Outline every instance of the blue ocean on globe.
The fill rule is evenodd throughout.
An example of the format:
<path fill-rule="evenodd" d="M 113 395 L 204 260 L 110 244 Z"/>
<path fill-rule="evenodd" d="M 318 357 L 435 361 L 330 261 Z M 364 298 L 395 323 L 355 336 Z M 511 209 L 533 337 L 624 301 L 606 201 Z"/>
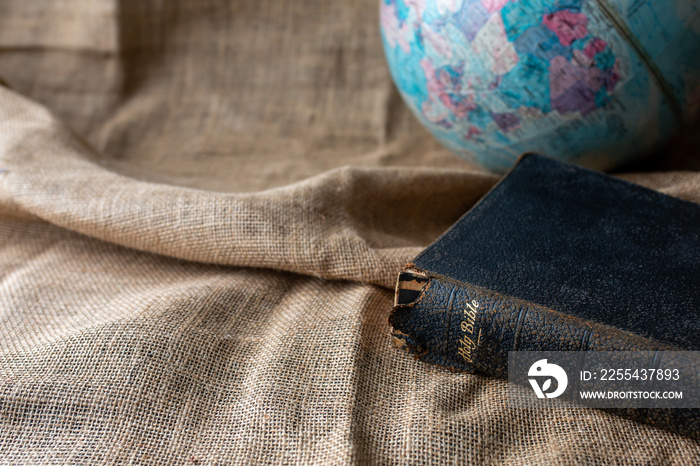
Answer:
<path fill-rule="evenodd" d="M 700 106 L 700 0 L 380 0 L 381 29 L 388 64 L 397 88 L 415 115 L 443 144 L 457 154 L 496 172 L 505 172 L 522 153 L 533 151 L 596 169 L 609 170 L 651 153 L 667 138 L 698 113 Z"/>

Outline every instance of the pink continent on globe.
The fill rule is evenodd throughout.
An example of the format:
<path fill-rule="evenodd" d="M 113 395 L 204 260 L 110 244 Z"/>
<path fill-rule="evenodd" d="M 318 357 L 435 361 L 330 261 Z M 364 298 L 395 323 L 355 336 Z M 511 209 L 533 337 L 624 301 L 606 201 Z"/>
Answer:
<path fill-rule="evenodd" d="M 461 97 L 461 85 L 453 83 L 451 78 L 445 70 L 436 70 L 430 60 L 426 59 L 422 59 L 420 63 L 425 75 L 427 81 L 428 95 L 431 103 L 427 108 L 434 114 L 443 114 L 435 108 L 441 104 L 451 112 L 456 118 L 466 118 L 469 112 L 475 108 L 473 95 L 469 94 L 465 99 Z"/>
<path fill-rule="evenodd" d="M 497 12 L 501 10 L 510 0 L 480 0 L 485 9 L 491 13 Z"/>
<path fill-rule="evenodd" d="M 410 41 L 411 31 L 407 23 L 400 24 L 398 17 L 395 10 L 395 4 L 387 4 L 381 1 L 380 10 L 380 20 L 384 33 L 385 38 L 392 48 L 398 44 L 404 52 L 409 53 L 411 52 L 409 41 Z"/>
<path fill-rule="evenodd" d="M 584 49 L 584 53 L 587 57 L 592 59 L 596 54 L 603 51 L 607 45 L 607 43 L 601 39 L 595 38 L 591 43 L 587 44 Z"/>
<path fill-rule="evenodd" d="M 588 34 L 587 26 L 588 22 L 587 16 L 582 13 L 574 13 L 568 10 L 562 10 L 552 13 L 543 15 L 543 24 L 555 33 L 563 46 L 568 47 L 576 40 L 583 38 Z"/>

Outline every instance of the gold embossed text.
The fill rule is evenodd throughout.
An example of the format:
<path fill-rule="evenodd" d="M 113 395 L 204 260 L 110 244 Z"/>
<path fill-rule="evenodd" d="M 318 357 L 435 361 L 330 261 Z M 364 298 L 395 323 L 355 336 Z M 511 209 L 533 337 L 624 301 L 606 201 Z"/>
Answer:
<path fill-rule="evenodd" d="M 458 340 L 459 344 L 458 353 L 466 362 L 472 362 L 473 354 L 478 344 L 479 340 L 475 343 L 473 339 L 474 329 L 479 304 L 475 299 L 470 302 L 468 302 L 463 310 L 463 319 L 460 323 L 460 328 L 463 333 L 462 337 Z"/>

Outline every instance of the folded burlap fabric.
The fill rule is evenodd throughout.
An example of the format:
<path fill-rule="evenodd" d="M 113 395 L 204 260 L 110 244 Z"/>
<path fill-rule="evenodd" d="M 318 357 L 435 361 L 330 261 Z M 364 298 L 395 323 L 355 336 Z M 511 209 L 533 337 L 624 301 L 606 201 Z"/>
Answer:
<path fill-rule="evenodd" d="M 351 2 L 74 0 L 43 5 L 11 0 L 0 8 L 0 76 L 9 86 L 0 89 L 0 464 L 58 464 L 401 463 L 687 463 L 700 457 L 698 442 L 598 411 L 572 407 L 552 411 L 514 409 L 507 406 L 505 381 L 455 373 L 406 358 L 392 347 L 387 318 L 392 306 L 394 282 L 403 265 L 445 230 L 499 179 L 477 170 L 445 151 L 415 122 L 394 89 L 384 63 L 374 0 Z M 691 170 L 621 175 L 628 180 L 700 203 L 700 174 Z"/>

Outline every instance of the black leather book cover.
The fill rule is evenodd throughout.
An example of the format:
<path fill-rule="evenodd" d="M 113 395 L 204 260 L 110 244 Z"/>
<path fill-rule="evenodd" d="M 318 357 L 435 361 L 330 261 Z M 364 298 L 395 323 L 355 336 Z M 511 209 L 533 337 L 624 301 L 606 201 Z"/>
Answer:
<path fill-rule="evenodd" d="M 667 349 L 700 350 L 700 206 L 607 175 L 534 154 L 526 154 L 492 190 L 446 232 L 405 267 L 398 280 L 395 306 L 389 320 L 395 345 L 416 355 L 420 360 L 458 370 L 506 377 L 508 351 L 646 350 Z"/>

